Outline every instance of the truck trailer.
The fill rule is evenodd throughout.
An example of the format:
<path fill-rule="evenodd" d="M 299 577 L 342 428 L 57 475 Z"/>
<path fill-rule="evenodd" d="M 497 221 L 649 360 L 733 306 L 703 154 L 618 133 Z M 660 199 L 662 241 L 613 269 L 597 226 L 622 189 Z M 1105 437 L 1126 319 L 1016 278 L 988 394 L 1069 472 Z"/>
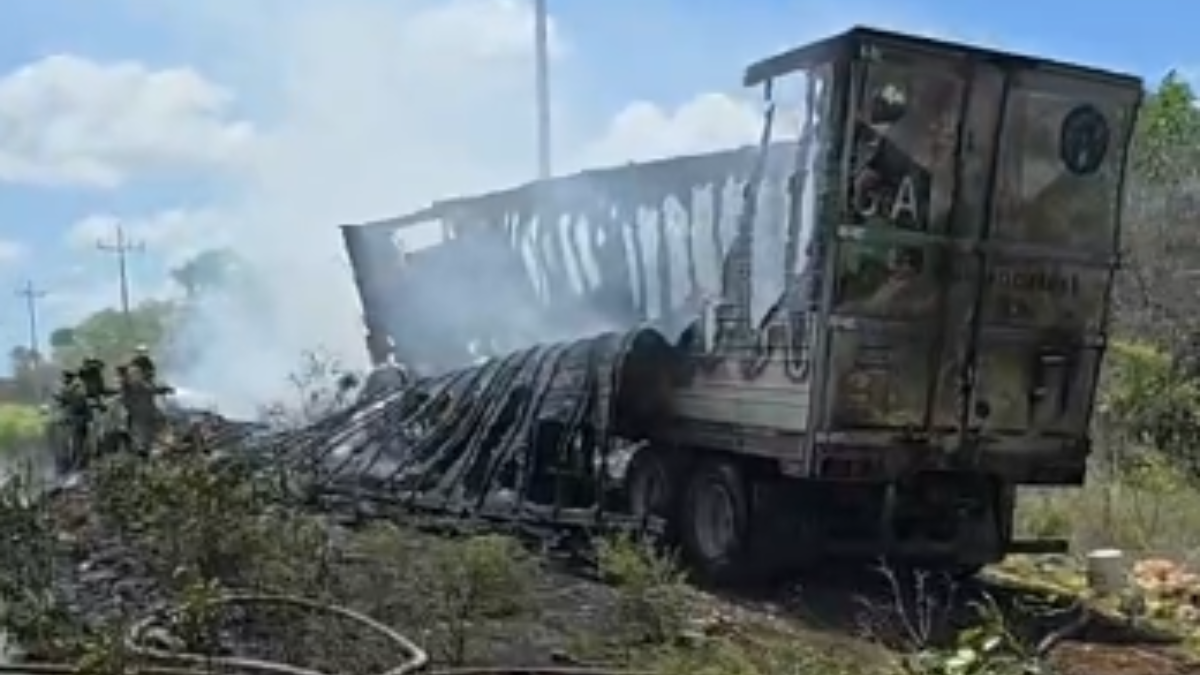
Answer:
<path fill-rule="evenodd" d="M 1089 429 L 1107 337 L 1111 289 L 1119 263 L 1123 181 L 1144 84 L 1135 76 L 868 28 L 856 29 L 748 66 L 743 83 L 761 93 L 763 133 L 754 147 L 581 172 L 489 194 L 443 200 L 410 217 L 343 227 L 375 364 L 397 361 L 420 377 L 437 377 L 540 345 L 613 330 L 657 335 L 638 376 L 623 368 L 606 386 L 643 403 L 637 429 L 620 431 L 628 457 L 605 491 L 606 509 L 657 520 L 699 573 L 718 580 L 835 557 L 903 560 L 966 574 L 1016 551 L 1060 551 L 1065 542 L 1017 540 L 1012 521 L 1019 486 L 1081 486 L 1093 444 Z M 424 242 L 405 237 L 416 222 L 433 225 Z"/>

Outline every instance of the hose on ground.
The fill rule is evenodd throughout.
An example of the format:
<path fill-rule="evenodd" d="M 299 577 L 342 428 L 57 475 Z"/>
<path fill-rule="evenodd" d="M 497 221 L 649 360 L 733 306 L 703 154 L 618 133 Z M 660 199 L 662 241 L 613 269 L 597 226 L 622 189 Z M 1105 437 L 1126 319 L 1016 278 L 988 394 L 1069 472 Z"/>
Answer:
<path fill-rule="evenodd" d="M 349 608 L 294 596 L 239 593 L 230 593 L 213 599 L 211 607 L 262 605 L 287 606 L 307 612 L 342 618 L 385 638 L 401 655 L 402 661 L 377 675 L 530 675 L 654 675 L 648 671 L 598 667 L 546 666 L 514 667 L 459 667 L 444 669 L 429 669 L 430 661 L 426 652 L 403 634 L 366 615 Z M 331 675 L 335 674 L 274 661 L 176 651 L 146 645 L 147 634 L 157 622 L 167 617 L 181 615 L 183 607 L 174 606 L 149 615 L 135 622 L 125 636 L 124 644 L 137 663 L 135 672 L 145 675 L 210 675 L 214 672 L 238 672 L 265 675 Z M 0 675 L 82 675 L 85 671 L 79 664 L 40 662 L 0 663 Z"/>

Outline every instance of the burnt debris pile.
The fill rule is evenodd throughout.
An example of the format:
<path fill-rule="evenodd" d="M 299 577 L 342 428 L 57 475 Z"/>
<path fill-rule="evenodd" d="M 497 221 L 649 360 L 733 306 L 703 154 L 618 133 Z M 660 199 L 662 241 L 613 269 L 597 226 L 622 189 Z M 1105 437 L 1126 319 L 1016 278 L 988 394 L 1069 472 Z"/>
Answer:
<path fill-rule="evenodd" d="M 398 511 L 418 511 L 526 525 L 599 527 L 646 526 L 618 508 L 623 463 L 637 443 L 645 441 L 668 412 L 667 387 L 678 372 L 676 350 L 661 334 L 650 330 L 637 330 L 536 347 L 369 397 L 343 411 L 300 430 L 267 434 L 231 427 L 219 432 L 209 447 L 255 458 L 265 467 L 286 474 L 293 495 L 326 508 L 345 509 L 356 514 L 381 516 Z"/>

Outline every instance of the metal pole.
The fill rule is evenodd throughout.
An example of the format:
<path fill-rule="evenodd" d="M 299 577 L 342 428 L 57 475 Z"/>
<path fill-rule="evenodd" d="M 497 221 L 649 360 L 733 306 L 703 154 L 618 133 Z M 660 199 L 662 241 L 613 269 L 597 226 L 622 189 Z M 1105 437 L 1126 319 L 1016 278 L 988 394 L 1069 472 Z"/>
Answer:
<path fill-rule="evenodd" d="M 127 332 L 132 330 L 129 283 L 127 265 L 127 255 L 131 252 L 141 252 L 145 245 L 141 242 L 132 242 L 127 239 L 122 225 L 118 223 L 115 229 L 115 243 L 110 244 L 102 241 L 97 243 L 97 248 L 102 251 L 113 253 L 117 256 L 120 288 L 121 310 L 125 320 Z"/>
<path fill-rule="evenodd" d="M 535 53 L 537 109 L 538 167 L 538 179 L 546 179 L 552 176 L 551 123 L 548 42 L 548 17 L 547 0 L 535 0 L 535 37 L 536 49 Z"/>
<path fill-rule="evenodd" d="M 40 402 L 42 394 L 42 371 L 41 366 L 42 360 L 39 347 L 40 340 L 39 336 L 37 302 L 46 296 L 47 292 L 36 287 L 32 280 L 28 280 L 23 288 L 18 290 L 17 294 L 25 299 L 28 323 L 28 336 L 34 391 L 34 395 Z"/>

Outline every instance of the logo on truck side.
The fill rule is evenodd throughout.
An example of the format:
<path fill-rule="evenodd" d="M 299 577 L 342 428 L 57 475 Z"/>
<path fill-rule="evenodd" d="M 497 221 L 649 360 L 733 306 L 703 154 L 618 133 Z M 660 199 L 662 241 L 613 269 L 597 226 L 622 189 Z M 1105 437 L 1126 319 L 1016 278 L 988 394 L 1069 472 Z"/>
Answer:
<path fill-rule="evenodd" d="M 1104 115 L 1094 105 L 1084 104 L 1074 108 L 1064 117 L 1059 134 L 1059 156 L 1067 170 L 1078 176 L 1089 176 L 1095 174 L 1103 163 L 1109 149 L 1111 135 L 1110 126 Z"/>

